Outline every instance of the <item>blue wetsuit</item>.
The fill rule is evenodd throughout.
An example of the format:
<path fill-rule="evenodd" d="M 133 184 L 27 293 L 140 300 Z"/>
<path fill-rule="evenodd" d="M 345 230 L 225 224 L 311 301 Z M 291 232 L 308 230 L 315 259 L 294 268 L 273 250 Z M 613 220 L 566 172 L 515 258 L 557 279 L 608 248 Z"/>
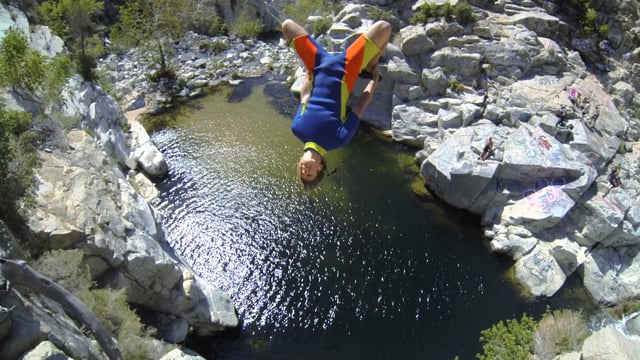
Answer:
<path fill-rule="evenodd" d="M 380 49 L 373 42 L 364 35 L 360 35 L 350 46 L 340 53 L 336 54 L 329 53 L 313 38 L 307 35 L 295 37 L 291 45 L 305 64 L 311 84 L 311 92 L 307 104 L 301 103 L 292 122 L 292 131 L 304 144 L 304 149 L 314 149 L 324 157 L 328 151 L 344 146 L 350 142 L 359 127 L 360 119 L 354 112 L 347 113 L 346 104 L 357 78 L 361 71 Z"/>

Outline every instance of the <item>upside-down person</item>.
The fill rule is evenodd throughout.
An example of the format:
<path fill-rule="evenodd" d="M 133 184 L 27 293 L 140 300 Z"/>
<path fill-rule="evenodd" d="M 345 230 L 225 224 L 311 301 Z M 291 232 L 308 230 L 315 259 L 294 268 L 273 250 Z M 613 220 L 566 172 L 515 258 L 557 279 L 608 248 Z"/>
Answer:
<path fill-rule="evenodd" d="M 327 152 L 346 145 L 350 142 L 359 127 L 360 119 L 371 100 L 377 85 L 381 78 L 378 73 L 378 62 L 389 41 L 391 33 L 391 25 L 385 21 L 378 21 L 340 53 L 330 53 L 319 44 L 303 27 L 292 20 L 288 19 L 282 22 L 283 35 L 302 61 L 306 69 L 306 77 L 303 81 L 300 92 L 300 104 L 292 123 L 292 131 L 303 143 L 303 153 L 297 165 L 298 176 L 306 189 L 313 188 L 322 180 L 326 171 L 326 160 Z M 351 111 L 347 111 L 347 101 L 358 77 L 370 79 Z"/>

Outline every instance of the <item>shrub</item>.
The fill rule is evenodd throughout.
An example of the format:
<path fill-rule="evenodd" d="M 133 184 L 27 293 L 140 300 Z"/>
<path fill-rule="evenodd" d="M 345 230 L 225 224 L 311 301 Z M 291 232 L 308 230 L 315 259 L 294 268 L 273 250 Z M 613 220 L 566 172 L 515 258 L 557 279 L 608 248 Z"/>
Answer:
<path fill-rule="evenodd" d="M 176 71 L 174 70 L 172 66 L 165 66 L 163 72 L 162 67 L 159 69 L 145 75 L 148 79 L 150 81 L 154 83 L 158 83 L 163 79 L 174 80 L 177 78 Z"/>
<path fill-rule="evenodd" d="M 483 344 L 483 353 L 475 356 L 481 360 L 492 360 L 496 359 L 509 360 L 520 360 L 529 358 L 533 353 L 534 347 L 533 334 L 536 328 L 536 323 L 534 319 L 523 313 L 521 320 L 513 319 L 508 320 L 505 322 L 501 321 L 490 328 L 482 331 L 480 340 Z"/>
<path fill-rule="evenodd" d="M 259 17 L 255 8 L 248 6 L 245 0 L 245 4 L 241 13 L 237 19 L 232 23 L 230 28 L 230 32 L 242 38 L 254 38 L 258 36 L 263 29 L 263 24 Z"/>
<path fill-rule="evenodd" d="M 626 298 L 621 302 L 609 310 L 611 316 L 617 319 L 622 319 L 626 315 L 634 313 L 640 310 L 640 297 L 633 298 Z M 640 118 L 640 110 L 636 110 L 638 114 L 637 114 L 636 118 Z"/>
<path fill-rule="evenodd" d="M 209 1 L 199 1 L 198 4 L 197 11 L 186 12 L 187 17 L 192 23 L 190 27 L 196 32 L 201 34 L 213 36 L 225 34 L 228 30 L 226 25 L 216 9 L 215 5 L 215 1 L 207 0 Z"/>
<path fill-rule="evenodd" d="M 333 21 L 331 17 L 323 17 L 313 22 L 313 25 L 312 32 L 314 35 L 323 34 L 327 32 L 331 27 L 333 25 Z"/>
<path fill-rule="evenodd" d="M 5 110 L 4 105 L 0 102 L 0 178 L 2 178 L 0 185 L 0 218 L 6 221 L 13 217 L 17 216 L 18 203 L 28 192 L 33 185 L 33 177 L 32 170 L 38 163 L 35 144 L 36 140 L 35 133 L 29 129 L 33 116 L 27 112 L 9 111 Z"/>
<path fill-rule="evenodd" d="M 243 39 L 250 38 L 254 38 L 258 36 L 262 30 L 263 24 L 259 19 L 250 19 L 246 17 L 241 17 L 231 25 L 231 33 L 236 35 Z"/>
<path fill-rule="evenodd" d="M 318 16 L 325 16 L 333 13 L 336 8 L 329 0 L 300 0 L 283 6 L 282 14 L 282 18 L 290 18 L 300 24 L 305 24 L 308 18 L 313 15 Z M 314 29 L 314 33 L 321 33 L 315 31 Z"/>
<path fill-rule="evenodd" d="M 46 73 L 43 58 L 38 52 L 28 47 L 28 41 L 26 35 L 19 30 L 11 28 L 6 31 L 5 36 L 0 44 L 0 86 L 8 86 L 15 90 L 19 89 L 34 93 L 41 88 Z"/>
<path fill-rule="evenodd" d="M 42 256 L 31 265 L 35 270 L 57 283 L 76 296 L 82 298 L 84 293 L 95 285 L 91 278 L 88 266 L 83 261 L 83 254 L 81 250 L 77 249 L 71 250 L 53 250 Z"/>
<path fill-rule="evenodd" d="M 465 1 L 459 1 L 454 8 L 454 15 L 456 20 L 462 25 L 467 25 L 475 22 L 475 18 L 473 14 L 473 8 L 470 4 Z"/>
<path fill-rule="evenodd" d="M 448 82 L 449 87 L 454 91 L 458 93 L 464 91 L 465 86 L 461 83 L 454 79 L 450 79 Z"/>
<path fill-rule="evenodd" d="M 219 40 L 215 40 L 211 41 L 204 41 L 200 42 L 199 47 L 201 50 L 210 52 L 215 53 L 219 53 L 229 49 L 229 44 L 223 41 Z"/>
<path fill-rule="evenodd" d="M 605 24 L 598 27 L 598 34 L 600 38 L 607 38 L 607 37 L 609 33 L 609 28 L 607 24 Z"/>
<path fill-rule="evenodd" d="M 414 15 L 410 20 L 410 23 L 415 24 L 422 23 L 424 24 L 429 22 L 429 19 L 438 16 L 438 6 L 433 3 L 426 2 L 416 9 L 418 11 Z"/>
<path fill-rule="evenodd" d="M 144 328 L 139 317 L 128 305 L 124 289 L 116 290 L 106 288 L 102 289 L 94 289 L 95 283 L 91 278 L 88 266 L 84 262 L 84 257 L 82 251 L 78 249 L 70 250 L 53 250 L 43 255 L 32 265 L 34 269 L 56 282 L 81 300 L 94 314 L 102 323 L 108 331 L 115 334 L 124 359 L 155 359 L 160 354 L 154 354 L 150 336 L 156 330 Z"/>
<path fill-rule="evenodd" d="M 103 324 L 108 331 L 115 333 L 124 359 L 152 359 L 152 350 L 149 343 L 144 338 L 148 336 L 138 316 L 128 305 L 124 289 L 119 290 L 105 289 L 97 289 L 89 292 L 82 299 L 98 318 L 102 320 Z"/>
<path fill-rule="evenodd" d="M 46 74 L 43 81 L 42 96 L 44 104 L 54 104 L 60 102 L 62 98 L 62 94 L 61 90 L 64 86 L 72 73 L 72 64 L 70 59 L 66 56 L 62 54 L 58 54 L 46 63 Z"/>
<path fill-rule="evenodd" d="M 431 18 L 442 17 L 449 21 L 455 20 L 462 25 L 467 25 L 474 22 L 475 18 L 473 15 L 473 7 L 465 1 L 460 1 L 453 6 L 448 2 L 440 5 L 432 3 L 425 3 L 418 7 L 417 11 L 410 20 L 410 23 L 414 24 L 423 23 L 428 23 Z"/>
<path fill-rule="evenodd" d="M 551 312 L 548 310 L 538 324 L 534 337 L 535 346 L 535 354 L 541 359 L 552 359 L 558 355 L 569 352 L 579 350 L 588 335 L 588 332 L 582 315 L 578 312 L 566 309 L 562 309 Z"/>
<path fill-rule="evenodd" d="M 372 19 L 377 20 L 382 20 L 391 21 L 393 18 L 393 14 L 389 11 L 382 10 L 376 7 L 374 7 L 369 10 L 369 15 Z"/>

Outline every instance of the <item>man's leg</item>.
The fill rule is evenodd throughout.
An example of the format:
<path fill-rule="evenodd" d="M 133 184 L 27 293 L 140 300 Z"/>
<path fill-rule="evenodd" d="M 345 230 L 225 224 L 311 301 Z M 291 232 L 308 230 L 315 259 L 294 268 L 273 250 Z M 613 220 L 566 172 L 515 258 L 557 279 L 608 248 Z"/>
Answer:
<path fill-rule="evenodd" d="M 288 42 L 299 36 L 304 35 L 308 35 L 307 31 L 302 26 L 298 24 L 294 21 L 290 19 L 287 19 L 282 22 L 282 31 L 284 37 Z"/>
<path fill-rule="evenodd" d="M 383 20 L 379 20 L 365 32 L 365 36 L 375 43 L 380 50 L 369 62 L 364 69 L 369 72 L 372 72 L 374 67 L 378 64 L 379 59 L 383 52 L 384 52 L 389 41 L 392 30 L 391 24 Z"/>

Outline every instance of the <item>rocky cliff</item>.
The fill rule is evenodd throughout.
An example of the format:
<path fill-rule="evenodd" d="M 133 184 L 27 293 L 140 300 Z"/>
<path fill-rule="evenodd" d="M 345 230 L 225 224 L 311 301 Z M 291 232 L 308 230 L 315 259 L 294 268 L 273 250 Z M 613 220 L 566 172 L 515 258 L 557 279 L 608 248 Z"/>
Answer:
<path fill-rule="evenodd" d="M 239 325 L 234 308 L 228 296 L 204 281 L 173 253 L 166 243 L 155 211 L 140 193 L 140 188 L 153 185 L 147 178 L 129 170 L 137 168 L 150 176 L 162 176 L 167 170 L 162 156 L 152 144 L 140 140 L 142 136 L 123 132 L 121 124 L 126 122 L 125 115 L 117 103 L 99 87 L 82 81 L 77 76 L 70 79 L 63 91 L 64 104 L 46 113 L 36 113 L 40 107 L 10 91 L 4 92 L 3 99 L 9 109 L 31 112 L 41 118 L 34 124 L 45 136 L 39 155 L 42 165 L 35 170 L 36 184 L 33 206 L 29 208 L 27 216 L 28 235 L 17 240 L 2 224 L 2 242 L 0 258 L 27 258 L 54 249 L 81 249 L 93 277 L 100 280 L 102 286 L 126 290 L 127 300 L 151 312 L 165 324 L 159 333 L 167 342 L 182 342 L 190 330 L 201 335 L 208 335 Z M 75 358 L 103 358 L 101 350 L 84 335 L 80 326 L 68 318 L 73 316 L 40 297 L 27 297 L 11 286 L 11 276 L 6 276 L 10 282 L 3 282 L 4 291 L 0 295 L 1 309 L 0 358 L 15 359 L 45 339 Z M 63 42 L 44 27 L 35 27 L 33 33 L 25 15 L 15 8 L 0 5 L 0 33 L 10 27 L 17 28 L 30 35 L 31 47 L 50 57 L 63 50 Z"/>

